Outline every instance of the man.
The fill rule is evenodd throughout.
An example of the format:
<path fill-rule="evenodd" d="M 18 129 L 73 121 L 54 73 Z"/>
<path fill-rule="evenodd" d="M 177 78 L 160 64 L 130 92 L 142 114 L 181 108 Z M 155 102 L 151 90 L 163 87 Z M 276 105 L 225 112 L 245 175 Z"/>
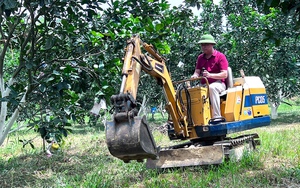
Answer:
<path fill-rule="evenodd" d="M 203 53 L 198 56 L 195 71 L 191 78 L 196 78 L 200 76 L 203 76 L 207 78 L 209 83 L 209 90 L 210 100 L 212 107 L 212 117 L 217 118 L 221 117 L 220 106 L 220 98 L 219 94 L 226 89 L 225 80 L 227 77 L 228 62 L 224 54 L 214 49 L 214 46 L 216 43 L 212 35 L 208 34 L 204 34 L 200 39 L 199 43 L 201 44 L 201 48 Z"/>

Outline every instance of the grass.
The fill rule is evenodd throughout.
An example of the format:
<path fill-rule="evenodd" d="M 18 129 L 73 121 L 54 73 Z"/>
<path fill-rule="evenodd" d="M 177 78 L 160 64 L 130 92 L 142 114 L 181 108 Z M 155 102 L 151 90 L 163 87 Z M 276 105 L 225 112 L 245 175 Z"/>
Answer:
<path fill-rule="evenodd" d="M 198 167 L 171 169 L 161 171 L 146 169 L 144 163 L 130 162 L 132 163 L 125 163 L 111 156 L 106 146 L 103 127 L 74 126 L 74 132 L 65 139 L 65 145 L 55 154 L 51 157 L 47 157 L 42 151 L 42 143 L 40 138 L 33 139 L 35 150 L 28 145 L 24 149 L 18 139 L 29 139 L 35 137 L 35 133 L 25 131 L 17 132 L 11 135 L 0 149 L 0 187 L 82 187 L 110 187 L 129 187 L 134 188 L 155 187 L 159 188 L 164 187 L 168 188 L 191 187 L 240 187 L 300 187 L 300 152 L 299 148 L 300 138 L 300 107 L 295 105 L 291 107 L 283 103 L 279 108 L 279 118 L 273 121 L 270 126 L 247 131 L 247 133 L 258 133 L 261 139 L 261 144 L 256 151 L 245 155 L 240 162 L 229 161 L 218 166 Z M 158 131 L 154 131 L 155 138 L 158 143 L 167 145 L 169 141 L 166 136 Z M 149 120 L 152 127 L 165 121 L 160 114 L 156 114 L 155 120 Z M 292 105 L 298 103 L 291 101 Z"/>

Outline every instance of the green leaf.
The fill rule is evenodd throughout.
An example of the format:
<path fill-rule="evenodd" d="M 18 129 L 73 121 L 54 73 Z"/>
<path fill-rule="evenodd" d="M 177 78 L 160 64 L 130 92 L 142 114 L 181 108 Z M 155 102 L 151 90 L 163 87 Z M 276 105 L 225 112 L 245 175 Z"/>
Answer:
<path fill-rule="evenodd" d="M 76 115 L 75 114 L 71 114 L 71 120 L 75 122 L 76 120 Z"/>
<path fill-rule="evenodd" d="M 98 91 L 97 94 L 99 96 L 105 95 L 102 91 Z"/>
<path fill-rule="evenodd" d="M 55 70 L 51 73 L 54 75 L 59 76 L 61 75 L 60 72 L 59 72 Z"/>
<path fill-rule="evenodd" d="M 4 0 L 4 7 L 6 10 L 9 9 L 15 9 L 17 5 L 17 0 Z"/>
<path fill-rule="evenodd" d="M 50 77 L 45 81 L 48 82 L 52 81 L 56 78 L 53 77 Z"/>
<path fill-rule="evenodd" d="M 57 84 L 57 90 L 60 90 L 58 91 L 65 89 L 69 89 L 70 86 L 69 85 L 67 82 L 61 82 Z"/>
<path fill-rule="evenodd" d="M 51 37 L 46 39 L 45 49 L 48 50 L 52 48 L 54 44 L 54 39 Z"/>
<path fill-rule="evenodd" d="M 70 73 L 75 70 L 72 66 L 68 65 L 65 65 L 67 66 L 63 69 L 64 73 Z"/>
<path fill-rule="evenodd" d="M 41 127 L 40 129 L 39 127 L 39 131 L 42 138 L 45 138 L 47 134 L 47 131 L 45 127 Z"/>
<path fill-rule="evenodd" d="M 94 31 L 91 31 L 91 34 L 96 37 L 99 38 L 103 38 L 104 36 L 102 33 Z"/>
<path fill-rule="evenodd" d="M 41 92 L 45 92 L 46 90 L 46 86 L 43 84 L 42 83 L 39 87 L 39 88 Z"/>
<path fill-rule="evenodd" d="M 257 4 L 260 5 L 265 1 L 263 0 L 257 0 Z"/>
<path fill-rule="evenodd" d="M 68 115 L 70 115 L 72 113 L 69 108 L 64 108 L 64 112 Z"/>
<path fill-rule="evenodd" d="M 155 27 L 156 31 L 159 31 L 163 29 L 164 28 L 164 24 L 156 24 Z"/>
<path fill-rule="evenodd" d="M 61 130 L 60 128 L 61 133 L 66 137 L 68 136 L 68 133 L 66 129 L 62 128 Z"/>

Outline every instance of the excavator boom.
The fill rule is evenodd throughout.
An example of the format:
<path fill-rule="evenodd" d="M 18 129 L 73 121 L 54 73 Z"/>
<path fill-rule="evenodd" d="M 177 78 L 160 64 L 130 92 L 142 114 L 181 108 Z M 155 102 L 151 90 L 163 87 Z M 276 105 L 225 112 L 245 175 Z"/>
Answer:
<path fill-rule="evenodd" d="M 138 110 L 137 111 L 136 97 L 141 70 L 141 65 L 137 62 L 141 62 L 141 45 L 142 41 L 136 36 L 127 41 L 127 44 L 122 73 L 122 82 L 120 90 L 120 93 L 111 97 L 111 103 L 114 105 L 115 111 L 113 115 L 113 121 L 107 123 L 106 128 L 106 140 L 109 151 L 114 156 L 126 162 L 133 160 L 141 161 L 147 158 L 156 159 L 158 156 L 156 145 L 151 132 L 145 118 L 137 116 Z"/>

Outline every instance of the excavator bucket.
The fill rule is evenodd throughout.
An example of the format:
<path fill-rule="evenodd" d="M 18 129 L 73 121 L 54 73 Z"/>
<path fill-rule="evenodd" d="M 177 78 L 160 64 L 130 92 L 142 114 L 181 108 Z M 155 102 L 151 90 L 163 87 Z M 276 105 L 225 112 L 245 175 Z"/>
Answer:
<path fill-rule="evenodd" d="M 112 122 L 108 122 L 106 126 L 106 140 L 108 148 L 111 154 L 116 157 L 124 161 L 124 162 L 128 162 L 131 160 L 136 160 L 141 162 L 145 159 L 156 159 L 158 156 L 156 145 L 153 138 L 152 134 L 146 122 L 145 117 L 136 116 L 130 121 L 126 120 L 119 122 L 114 121 Z"/>

